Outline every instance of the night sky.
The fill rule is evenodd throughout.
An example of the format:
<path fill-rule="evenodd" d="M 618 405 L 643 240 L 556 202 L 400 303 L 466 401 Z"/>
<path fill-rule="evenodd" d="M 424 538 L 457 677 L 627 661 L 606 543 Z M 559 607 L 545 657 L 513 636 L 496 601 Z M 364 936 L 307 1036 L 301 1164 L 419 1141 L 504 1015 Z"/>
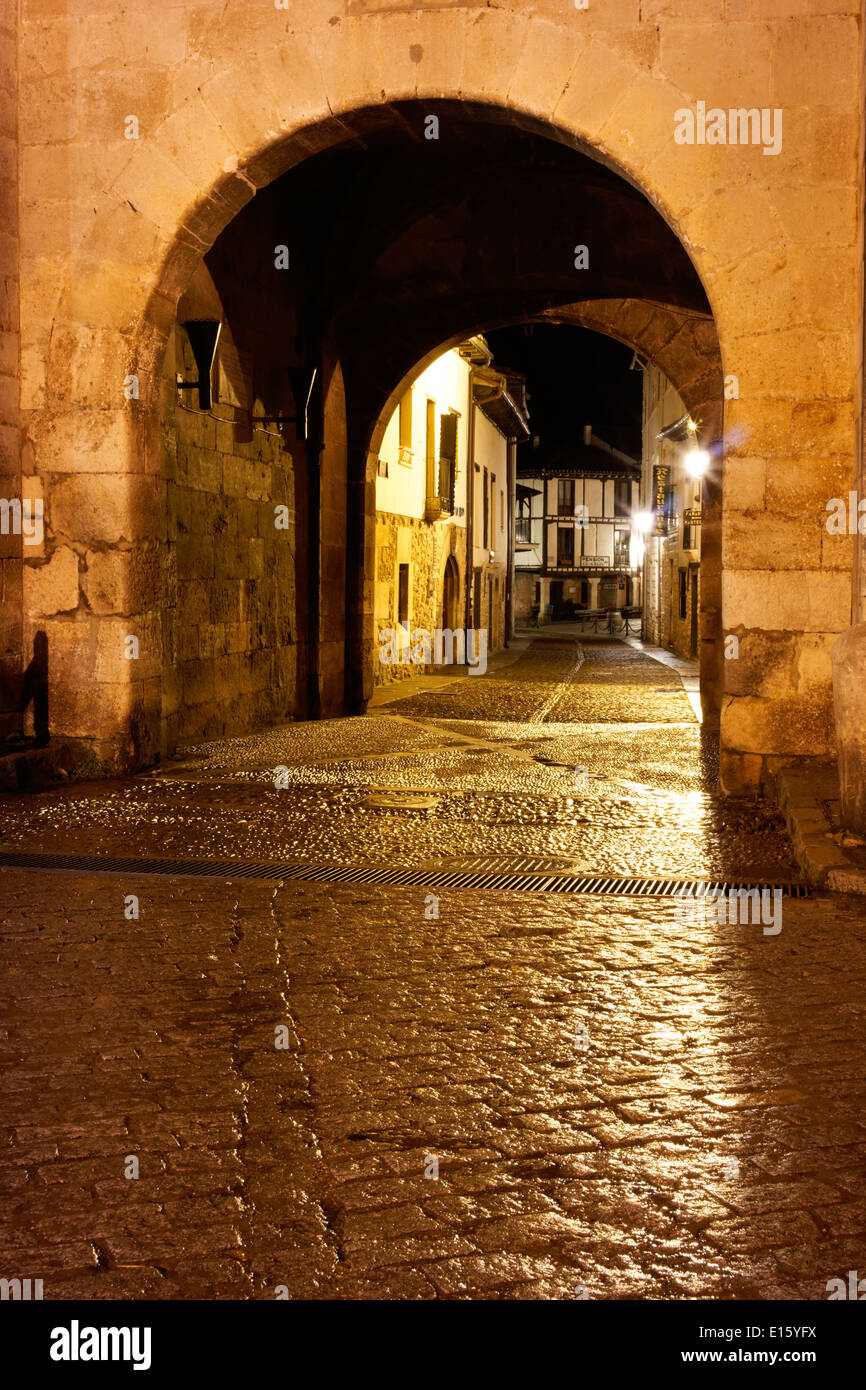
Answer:
<path fill-rule="evenodd" d="M 598 437 L 638 459 L 641 452 L 641 427 L 642 371 L 629 371 L 633 350 L 606 336 L 573 326 L 537 323 L 488 332 L 485 336 L 494 355 L 494 366 L 512 368 L 527 377 L 531 433 L 540 436 L 544 447 L 582 442 L 584 424 L 590 424 Z"/>

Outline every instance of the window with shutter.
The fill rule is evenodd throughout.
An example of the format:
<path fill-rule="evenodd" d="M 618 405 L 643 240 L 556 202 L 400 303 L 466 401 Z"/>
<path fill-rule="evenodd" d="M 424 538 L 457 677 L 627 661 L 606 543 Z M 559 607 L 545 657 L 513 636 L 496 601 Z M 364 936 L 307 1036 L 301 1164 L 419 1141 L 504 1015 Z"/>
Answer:
<path fill-rule="evenodd" d="M 453 511 L 456 472 L 458 415 L 452 413 L 443 414 L 440 421 L 439 466 L 439 495 L 448 511 Z"/>

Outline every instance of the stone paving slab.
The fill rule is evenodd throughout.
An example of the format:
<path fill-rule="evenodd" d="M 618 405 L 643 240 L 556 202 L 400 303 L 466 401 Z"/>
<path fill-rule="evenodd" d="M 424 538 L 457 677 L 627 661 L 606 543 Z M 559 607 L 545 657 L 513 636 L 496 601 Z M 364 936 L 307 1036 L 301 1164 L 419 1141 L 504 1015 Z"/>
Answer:
<path fill-rule="evenodd" d="M 754 927 L 684 926 L 669 902 L 444 892 L 435 904 L 421 891 L 275 886 L 2 871 L 0 875 L 0 972 L 4 1127 L 0 1267 L 6 1277 L 43 1277 L 46 1298 L 268 1298 L 283 1283 L 293 1298 L 571 1298 L 582 1285 L 593 1298 L 826 1298 L 826 1280 L 862 1265 L 866 1243 L 864 1083 L 866 924 L 849 899 L 786 903 L 782 933 L 769 939 Z M 139 920 L 123 917 L 129 893 L 139 896 Z M 124 1177 L 130 1155 L 139 1159 L 139 1178 Z M 275 1048 L 275 1028 L 283 1024 L 287 1048 Z"/>
<path fill-rule="evenodd" d="M 624 875 L 757 878 L 797 872 L 782 821 L 767 803 L 745 806 L 725 800 L 716 792 L 718 741 L 700 729 L 676 672 L 623 642 L 542 639 L 487 677 L 455 679 L 440 693 L 418 693 L 418 681 L 407 682 L 407 696 L 364 718 L 287 726 L 255 736 L 201 745 L 164 769 L 111 784 L 94 783 L 28 799 L 0 796 L 0 832 L 7 849 L 128 855 L 132 843 L 142 855 L 446 866 L 467 855 L 521 858 L 532 855 L 563 858 L 582 872 Z M 286 786 L 273 785 L 277 765 Z M 381 804 L 402 793 L 403 805 Z M 433 798 L 419 807 L 410 798 Z"/>
<path fill-rule="evenodd" d="M 0 1274 L 44 1278 L 47 1298 L 270 1298 L 281 1285 L 295 1298 L 570 1298 L 583 1287 L 591 1297 L 825 1297 L 826 1280 L 864 1262 L 863 985 L 866 927 L 849 902 L 786 900 L 780 935 L 684 918 L 682 905 L 658 900 L 349 887 L 0 870 L 0 962 L 2 1113 Z M 677 674 L 628 647 L 597 643 L 590 661 L 570 641 L 532 647 L 476 685 L 463 677 L 462 714 L 427 716 L 412 706 L 434 697 L 416 689 L 366 719 L 296 726 L 201 748 L 156 774 L 0 802 L 4 847 L 44 852 L 440 865 L 520 855 L 624 874 L 791 877 L 792 857 L 772 807 L 725 804 L 715 793 L 715 746 L 692 717 L 670 717 L 685 698 Z M 274 758 L 289 769 L 285 791 L 267 782 Z M 588 769 L 584 786 L 573 785 L 576 758 Z M 140 916 L 124 915 L 132 893 Z"/>

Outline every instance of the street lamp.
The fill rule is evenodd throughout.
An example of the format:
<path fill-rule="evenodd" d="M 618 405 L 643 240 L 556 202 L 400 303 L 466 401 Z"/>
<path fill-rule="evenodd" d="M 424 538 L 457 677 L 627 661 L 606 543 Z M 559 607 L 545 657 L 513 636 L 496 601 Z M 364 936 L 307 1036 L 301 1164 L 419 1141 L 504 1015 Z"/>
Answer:
<path fill-rule="evenodd" d="M 705 449 L 694 449 L 687 454 L 684 461 L 686 469 L 691 477 L 698 480 L 703 478 L 710 464 L 710 455 Z"/>
<path fill-rule="evenodd" d="M 638 512 L 633 515 L 633 526 L 637 532 L 645 534 L 651 532 L 654 522 L 654 518 L 652 513 L 648 512 Z"/>

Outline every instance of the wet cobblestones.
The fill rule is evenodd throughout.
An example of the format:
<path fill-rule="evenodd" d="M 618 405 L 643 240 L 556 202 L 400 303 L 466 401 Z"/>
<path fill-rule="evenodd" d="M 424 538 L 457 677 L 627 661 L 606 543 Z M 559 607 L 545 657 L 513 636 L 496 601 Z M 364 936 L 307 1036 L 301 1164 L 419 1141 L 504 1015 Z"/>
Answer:
<path fill-rule="evenodd" d="M 591 1297 L 825 1297 L 825 1280 L 863 1262 L 866 1220 L 862 1197 L 865 924 L 849 902 L 791 903 L 778 939 L 748 927 L 683 929 L 671 904 L 596 898 L 570 903 L 537 895 L 442 894 L 434 921 L 420 892 L 196 883 L 43 875 L 36 903 L 32 874 L 0 874 L 3 901 L 4 1031 L 3 1269 L 45 1279 L 46 1297 L 271 1298 L 280 1283 L 295 1297 L 572 1297 L 582 1284 Z M 140 896 L 140 921 L 123 920 L 124 896 Z M 275 1049 L 275 1026 L 287 1025 L 289 1048 Z M 123 1177 L 129 1154 L 139 1158 L 139 1179 Z"/>
<path fill-rule="evenodd" d="M 675 671 L 612 641 L 580 648 L 572 641 L 539 642 L 515 664 L 484 678 L 457 679 L 448 692 L 411 696 L 361 719 L 283 727 L 264 735 L 199 746 L 163 770 L 119 784 L 93 784 L 31 799 L 0 797 L 0 830 L 9 849 L 127 854 L 131 840 L 143 854 L 167 857 L 236 857 L 340 863 L 378 862 L 444 866 L 468 852 L 503 857 L 558 856 L 582 871 L 626 875 L 757 876 L 794 870 L 779 818 L 766 806 L 738 807 L 716 795 L 717 741 L 702 733 Z M 371 806 L 371 793 L 434 794 L 437 803 L 425 811 Z M 607 700 L 611 717 L 604 723 L 575 723 L 590 691 L 594 715 Z M 274 768 L 285 768 L 286 788 L 274 789 Z M 446 702 L 449 718 L 427 718 L 425 708 L 440 712 Z M 643 722 L 624 723 L 620 717 L 626 707 Z M 680 723 L 664 717 L 675 707 Z"/>
<path fill-rule="evenodd" d="M 864 1073 L 866 916 L 858 899 L 785 901 L 782 932 L 685 920 L 673 902 L 521 893 L 445 892 L 35 872 L 0 869 L 0 1056 L 4 1139 L 0 1162 L 0 1276 L 44 1278 L 46 1298 L 273 1298 L 280 1286 L 293 1298 L 596 1298 L 826 1298 L 826 1281 L 866 1264 Z M 360 720 L 287 729 L 197 750 L 155 775 L 1 803 L 4 845 L 82 853 L 278 856 L 408 864 L 520 853 L 636 873 L 730 873 L 760 864 L 768 874 L 791 874 L 787 845 L 770 808 L 726 805 L 714 795 L 712 743 L 701 735 L 675 674 L 635 653 L 607 661 L 601 643 L 564 690 L 560 674 L 575 670 L 574 647 L 532 653 L 488 681 L 460 681 L 446 720 L 411 710 L 423 693 Z M 428 811 L 365 807 L 373 786 L 397 792 L 421 784 L 437 799 Z M 610 720 L 574 727 L 571 712 L 604 697 L 604 669 L 619 682 Z M 591 775 L 584 793 L 566 788 L 577 752 Z M 265 777 L 278 761 L 298 778 L 281 793 Z M 139 918 L 124 915 L 130 893 L 138 898 Z"/>

